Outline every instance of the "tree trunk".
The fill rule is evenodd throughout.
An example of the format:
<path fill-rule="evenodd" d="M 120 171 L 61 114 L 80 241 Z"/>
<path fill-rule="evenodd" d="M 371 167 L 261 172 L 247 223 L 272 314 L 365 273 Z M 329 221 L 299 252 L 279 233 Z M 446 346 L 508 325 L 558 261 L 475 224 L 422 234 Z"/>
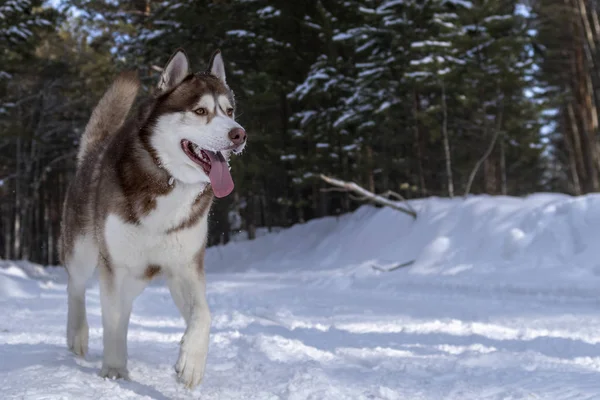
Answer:
<path fill-rule="evenodd" d="M 367 181 L 368 190 L 374 193 L 375 191 L 374 167 L 373 150 L 371 146 L 367 144 L 366 149 L 366 161 Z"/>
<path fill-rule="evenodd" d="M 324 186 L 321 182 L 319 185 L 319 209 L 318 216 L 320 217 L 324 217 L 328 215 L 328 209 L 329 193 L 325 191 L 321 190 Z"/>
<path fill-rule="evenodd" d="M 22 192 L 21 188 L 22 182 L 21 172 L 22 142 L 20 135 L 17 139 L 16 165 L 15 190 L 14 226 L 13 230 L 14 234 L 13 249 L 11 257 L 17 259 L 21 257 L 21 232 L 22 234 L 21 219 L 22 214 L 21 211 Z"/>
<path fill-rule="evenodd" d="M 503 108 L 504 96 L 501 94 L 498 107 L 498 114 L 496 117 L 496 126 L 490 128 L 485 110 L 483 115 L 485 123 L 484 133 L 484 137 L 487 137 L 491 128 L 493 131 L 493 135 L 487 148 L 482 157 L 476 163 L 468 179 L 464 195 L 466 198 L 470 193 L 473 182 L 476 175 L 481 166 L 484 165 L 484 188 L 487 193 L 488 187 L 488 173 L 485 172 L 485 168 L 492 168 L 488 164 L 488 159 L 492 153 L 499 135 L 501 131 L 503 122 Z"/>
<path fill-rule="evenodd" d="M 4 259 L 12 259 L 12 252 L 13 230 L 12 232 L 13 222 L 11 216 L 14 216 L 14 211 L 12 208 L 12 196 L 8 197 L 7 201 L 3 206 L 2 210 L 3 210 L 2 216 L 3 220 L 4 232 Z"/>
<path fill-rule="evenodd" d="M 500 145 L 499 143 L 500 151 L 500 171 L 501 193 L 503 195 L 507 195 L 507 178 L 506 165 L 505 142 L 505 134 L 502 134 L 500 138 Z"/>
<path fill-rule="evenodd" d="M 246 224 L 246 228 L 249 240 L 254 240 L 256 237 L 256 233 L 255 210 L 255 204 L 256 202 L 254 194 L 250 191 L 247 196 L 247 201 L 245 213 Z"/>
<path fill-rule="evenodd" d="M 421 135 L 419 127 L 419 120 L 420 100 L 417 92 L 415 89 L 414 94 L 414 101 L 413 114 L 415 122 L 414 135 L 415 133 L 415 140 L 414 144 L 417 158 L 417 169 L 419 185 L 420 192 L 422 196 L 426 196 L 427 191 L 425 182 L 423 164 L 423 154 L 421 146 Z"/>
<path fill-rule="evenodd" d="M 495 195 L 496 182 L 495 179 L 496 175 L 495 164 L 495 160 L 491 159 L 491 155 L 484 160 L 483 167 L 483 171 L 484 193 L 492 195 Z"/>
<path fill-rule="evenodd" d="M 597 116 L 597 110 L 593 96 L 593 92 L 590 75 L 589 76 L 591 58 L 586 53 L 585 26 L 588 18 L 572 19 L 572 31 L 574 40 L 572 66 L 573 80 L 574 81 L 573 94 L 576 100 L 576 106 L 570 111 L 576 114 L 581 127 L 580 131 L 581 135 L 580 139 L 583 153 L 583 161 L 586 173 L 586 178 L 584 182 L 583 188 L 585 192 L 594 192 L 600 189 L 596 164 L 597 157 L 596 150 Z M 581 11 L 579 0 L 574 0 L 573 9 Z"/>
<path fill-rule="evenodd" d="M 450 148 L 447 125 L 448 120 L 446 98 L 445 84 L 441 80 L 442 100 L 442 110 L 443 114 L 442 129 L 442 133 L 444 149 L 446 170 L 447 182 L 448 194 L 450 198 L 454 197 L 454 188 L 451 157 Z"/>
<path fill-rule="evenodd" d="M 344 180 L 349 180 L 350 176 L 348 155 L 345 152 L 341 154 L 342 160 L 342 176 Z M 348 193 L 343 193 L 341 198 L 342 208 L 342 212 L 346 213 L 350 211 L 350 198 Z"/>

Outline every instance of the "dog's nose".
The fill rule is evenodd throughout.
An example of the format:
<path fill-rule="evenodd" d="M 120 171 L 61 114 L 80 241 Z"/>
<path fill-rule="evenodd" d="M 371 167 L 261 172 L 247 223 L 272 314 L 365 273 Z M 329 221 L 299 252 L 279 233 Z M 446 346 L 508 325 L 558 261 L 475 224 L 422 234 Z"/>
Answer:
<path fill-rule="evenodd" d="M 245 130 L 242 128 L 233 128 L 229 133 L 229 137 L 232 142 L 236 145 L 240 145 L 244 143 L 246 140 L 247 135 L 246 134 Z"/>

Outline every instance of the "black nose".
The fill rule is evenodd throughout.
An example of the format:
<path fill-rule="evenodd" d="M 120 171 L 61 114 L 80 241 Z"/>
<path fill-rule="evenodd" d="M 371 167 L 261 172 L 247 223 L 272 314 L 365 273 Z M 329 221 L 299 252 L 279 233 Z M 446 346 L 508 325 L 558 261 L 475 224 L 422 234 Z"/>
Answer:
<path fill-rule="evenodd" d="M 234 128 L 228 134 L 231 141 L 236 145 L 240 145 L 244 143 L 246 141 L 247 135 L 244 129 L 242 128 Z"/>

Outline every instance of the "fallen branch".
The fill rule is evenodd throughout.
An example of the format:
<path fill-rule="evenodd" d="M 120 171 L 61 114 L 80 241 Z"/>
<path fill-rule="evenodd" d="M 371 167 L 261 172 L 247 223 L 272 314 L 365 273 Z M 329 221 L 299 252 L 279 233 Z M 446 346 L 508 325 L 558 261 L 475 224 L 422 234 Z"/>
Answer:
<path fill-rule="evenodd" d="M 367 198 L 363 196 L 355 196 L 349 193 L 348 195 L 350 199 L 355 200 L 353 201 L 363 202 L 367 200 Z M 347 192 L 347 190 L 344 190 L 344 192 Z"/>
<path fill-rule="evenodd" d="M 403 196 L 396 192 L 389 190 L 387 192 L 380 194 L 380 196 L 385 197 L 394 198 L 398 201 L 406 201 L 406 200 Z"/>
<path fill-rule="evenodd" d="M 347 193 L 347 190 L 343 188 L 335 187 L 331 187 L 329 188 L 321 188 L 320 191 L 323 192 L 342 192 Z"/>
<path fill-rule="evenodd" d="M 407 209 L 390 200 L 380 195 L 375 194 L 361 187 L 355 183 L 343 181 L 329 177 L 321 173 L 320 178 L 331 185 L 345 189 L 345 190 L 359 195 L 362 199 L 386 206 L 405 213 L 416 219 L 417 215 L 416 211 L 407 203 Z"/>
<path fill-rule="evenodd" d="M 394 265 L 394 266 L 387 268 L 381 267 L 377 265 L 372 265 L 372 269 L 383 272 L 391 272 L 398 269 L 414 264 L 415 260 L 412 260 L 407 262 Z"/>

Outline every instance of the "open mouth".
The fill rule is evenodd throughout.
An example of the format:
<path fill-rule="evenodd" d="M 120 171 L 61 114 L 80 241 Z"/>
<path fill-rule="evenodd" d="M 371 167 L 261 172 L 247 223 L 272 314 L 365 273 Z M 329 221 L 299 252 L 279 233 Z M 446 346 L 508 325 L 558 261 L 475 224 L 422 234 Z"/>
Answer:
<path fill-rule="evenodd" d="M 201 149 L 199 146 L 192 142 L 185 139 L 181 141 L 181 146 L 186 155 L 193 161 L 197 164 L 201 166 L 206 174 L 209 175 L 211 170 L 212 163 L 210 158 L 206 150 Z"/>
<path fill-rule="evenodd" d="M 233 180 L 230 173 L 228 164 L 223 155 L 220 151 L 211 151 L 203 149 L 191 141 L 185 139 L 181 141 L 181 147 L 185 154 L 196 164 L 202 167 L 205 174 L 209 177 L 213 191 L 216 197 L 222 197 L 226 196 L 233 191 L 234 185 Z"/>

